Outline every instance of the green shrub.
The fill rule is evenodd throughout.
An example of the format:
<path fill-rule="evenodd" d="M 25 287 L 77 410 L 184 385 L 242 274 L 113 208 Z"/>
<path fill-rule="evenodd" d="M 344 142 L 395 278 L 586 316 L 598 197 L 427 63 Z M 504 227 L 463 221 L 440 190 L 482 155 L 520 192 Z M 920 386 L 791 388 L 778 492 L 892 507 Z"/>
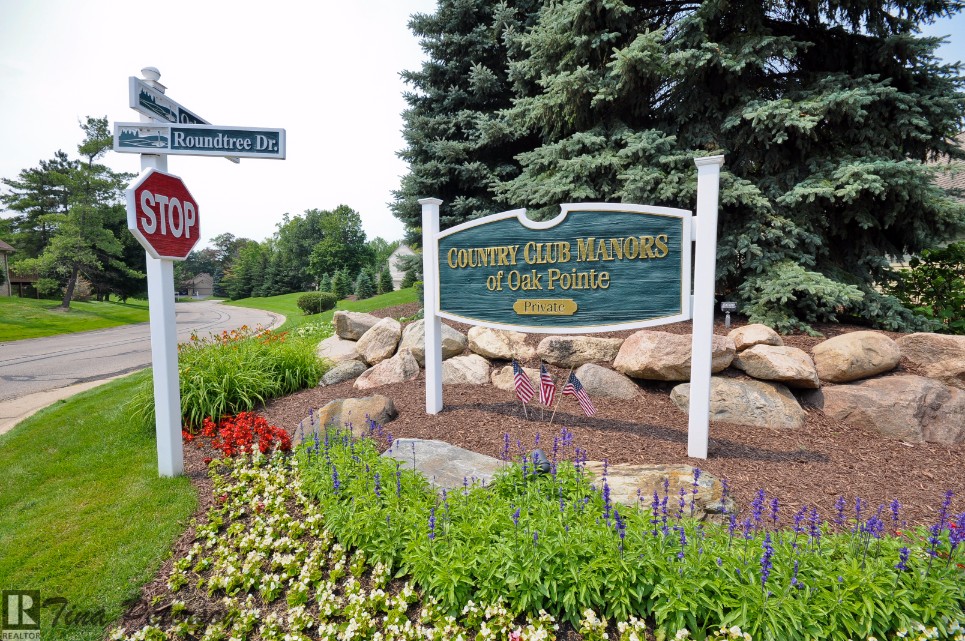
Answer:
<path fill-rule="evenodd" d="M 370 298 L 375 295 L 375 287 L 367 271 L 362 271 L 359 275 L 356 283 L 355 290 L 356 299 L 360 300 Z"/>
<path fill-rule="evenodd" d="M 409 270 L 404 273 L 403 279 L 400 284 L 400 289 L 405 289 L 413 286 L 417 281 L 417 275 L 415 270 Z"/>
<path fill-rule="evenodd" d="M 332 292 L 332 277 L 328 274 L 324 274 L 319 281 L 318 287 L 319 291 L 328 292 Z"/>
<path fill-rule="evenodd" d="M 378 294 L 388 293 L 394 291 L 394 286 L 389 268 L 384 268 L 379 274 L 377 290 Z"/>
<path fill-rule="evenodd" d="M 338 300 L 343 300 L 352 294 L 352 281 L 348 274 L 345 270 L 337 270 L 332 280 L 332 292 Z"/>
<path fill-rule="evenodd" d="M 282 332 L 267 331 L 260 333 L 243 328 L 204 339 L 192 335 L 190 342 L 180 344 L 178 358 L 182 418 L 185 425 L 191 428 L 198 427 L 206 416 L 216 421 L 224 415 L 253 410 L 258 404 L 317 384 L 327 365 L 316 356 L 317 337 L 303 337 Z M 154 423 L 154 404 L 152 380 L 148 377 L 131 400 L 130 407 L 133 415 L 149 423 Z"/>
<path fill-rule="evenodd" d="M 642 497 L 639 506 L 629 507 L 609 502 L 606 483 L 600 492 L 579 464 L 561 461 L 551 475 L 532 476 L 525 460 L 503 469 L 487 489 L 470 482 L 440 498 L 422 477 L 381 455 L 373 439 L 353 440 L 350 434 L 331 427 L 316 443 L 300 451 L 304 490 L 317 498 L 326 526 L 344 547 L 361 549 L 366 558 L 388 564 L 397 577 L 408 573 L 428 597 L 437 598 L 444 609 L 457 617 L 467 603 L 504 603 L 512 614 L 547 612 L 576 625 L 586 608 L 621 621 L 633 616 L 654 620 L 659 637 L 687 627 L 697 640 L 722 626 L 737 626 L 757 639 L 784 639 L 792 629 L 800 639 L 891 638 L 918 620 L 946 635 L 950 621 L 961 620 L 965 596 L 965 574 L 956 565 L 965 561 L 965 546 L 954 544 L 954 532 L 965 525 L 965 516 L 948 516 L 945 503 L 937 527 L 891 535 L 892 515 L 883 509 L 846 518 L 842 502 L 836 519 L 821 521 L 815 510 L 775 516 L 774 523 L 795 523 L 794 529 L 779 529 L 761 514 L 768 504 L 762 491 L 759 510 L 740 525 L 733 516 L 729 526 L 692 520 L 691 495 Z M 369 432 L 379 437 L 381 428 L 369 422 Z M 569 444 L 560 450 L 579 460 Z"/>
<path fill-rule="evenodd" d="M 965 241 L 951 244 L 944 248 L 924 250 L 920 256 L 910 258 L 908 269 L 897 272 L 895 281 L 889 285 L 890 292 L 915 313 L 935 322 L 935 331 L 953 334 L 965 334 Z"/>
<path fill-rule="evenodd" d="M 317 314 L 334 308 L 337 302 L 335 295 L 329 292 L 321 291 L 319 292 L 311 292 L 301 295 L 296 302 L 297 305 L 306 315 Z"/>

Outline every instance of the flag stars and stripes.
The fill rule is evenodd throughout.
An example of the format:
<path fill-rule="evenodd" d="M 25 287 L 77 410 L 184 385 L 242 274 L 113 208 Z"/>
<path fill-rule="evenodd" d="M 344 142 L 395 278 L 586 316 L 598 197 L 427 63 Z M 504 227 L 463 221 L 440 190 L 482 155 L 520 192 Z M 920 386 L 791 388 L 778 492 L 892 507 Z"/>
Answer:
<path fill-rule="evenodd" d="M 586 391 L 579 380 L 574 374 L 570 373 L 569 377 L 561 392 L 563 396 L 572 396 L 576 398 L 581 408 L 586 416 L 591 416 L 595 414 L 596 410 L 591 401 Z"/>
<path fill-rule="evenodd" d="M 540 363 L 540 401 L 543 405 L 548 407 L 552 406 L 556 390 L 556 385 L 543 363 Z"/>
<path fill-rule="evenodd" d="M 535 397 L 535 389 L 523 369 L 515 359 L 512 362 L 514 377 L 514 386 L 516 395 L 523 404 L 530 402 Z"/>

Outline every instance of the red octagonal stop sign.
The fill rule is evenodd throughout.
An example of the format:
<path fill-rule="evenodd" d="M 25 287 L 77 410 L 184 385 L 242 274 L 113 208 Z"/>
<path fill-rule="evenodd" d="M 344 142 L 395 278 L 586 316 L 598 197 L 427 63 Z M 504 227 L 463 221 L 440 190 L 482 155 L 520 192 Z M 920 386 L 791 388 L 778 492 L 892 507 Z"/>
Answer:
<path fill-rule="evenodd" d="M 184 260 L 199 239 L 198 205 L 179 177 L 149 167 L 126 189 L 128 224 L 129 229 L 153 258 Z"/>

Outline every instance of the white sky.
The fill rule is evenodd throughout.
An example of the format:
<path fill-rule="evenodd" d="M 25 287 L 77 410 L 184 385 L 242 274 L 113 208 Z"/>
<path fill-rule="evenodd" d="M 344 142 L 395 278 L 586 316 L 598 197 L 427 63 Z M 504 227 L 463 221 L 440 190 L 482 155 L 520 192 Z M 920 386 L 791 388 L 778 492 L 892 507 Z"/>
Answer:
<path fill-rule="evenodd" d="M 386 206 L 406 169 L 395 153 L 403 147 L 401 113 L 405 107 L 400 70 L 419 68 L 423 54 L 406 24 L 411 13 L 435 11 L 435 0 L 274 1 L 168 0 L 161 2 L 126 2 L 103 0 L 0 0 L 0 177 L 11 178 L 62 148 L 74 157 L 82 135 L 77 123 L 86 116 L 107 116 L 111 122 L 139 121 L 139 115 L 128 107 L 128 76 L 139 76 L 142 66 L 158 67 L 168 96 L 216 125 L 287 129 L 287 160 L 243 159 L 238 166 L 220 158 L 169 156 L 169 171 L 182 177 L 199 204 L 203 240 L 225 232 L 262 241 L 272 234 L 283 213 L 298 214 L 309 208 L 330 209 L 344 203 L 360 212 L 368 238 L 401 239 L 403 227 Z M 929 35 L 951 35 L 952 43 L 939 52 L 946 60 L 965 60 L 965 15 L 927 28 Z M 116 170 L 139 172 L 139 155 L 110 153 L 106 162 Z"/>

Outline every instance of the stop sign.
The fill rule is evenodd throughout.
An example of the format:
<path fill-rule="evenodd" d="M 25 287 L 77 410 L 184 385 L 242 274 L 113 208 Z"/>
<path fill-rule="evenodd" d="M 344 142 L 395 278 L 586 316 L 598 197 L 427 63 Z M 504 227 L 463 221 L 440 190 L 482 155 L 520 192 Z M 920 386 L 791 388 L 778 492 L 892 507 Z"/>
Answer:
<path fill-rule="evenodd" d="M 179 177 L 150 168 L 142 172 L 126 189 L 128 228 L 152 257 L 177 260 L 185 259 L 199 239 L 198 205 Z"/>

